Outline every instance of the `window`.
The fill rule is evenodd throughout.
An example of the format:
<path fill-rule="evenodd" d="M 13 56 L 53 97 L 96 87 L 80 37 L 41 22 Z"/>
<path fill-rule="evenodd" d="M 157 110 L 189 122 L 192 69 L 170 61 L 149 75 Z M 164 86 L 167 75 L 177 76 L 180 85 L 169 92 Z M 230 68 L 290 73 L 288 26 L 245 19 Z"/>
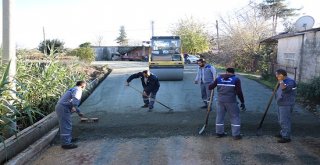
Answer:
<path fill-rule="evenodd" d="M 295 64 L 295 53 L 284 53 L 284 59 L 286 63 L 287 66 L 289 66 L 293 67 Z"/>
<path fill-rule="evenodd" d="M 295 53 L 284 53 L 284 59 L 289 60 L 295 60 Z"/>

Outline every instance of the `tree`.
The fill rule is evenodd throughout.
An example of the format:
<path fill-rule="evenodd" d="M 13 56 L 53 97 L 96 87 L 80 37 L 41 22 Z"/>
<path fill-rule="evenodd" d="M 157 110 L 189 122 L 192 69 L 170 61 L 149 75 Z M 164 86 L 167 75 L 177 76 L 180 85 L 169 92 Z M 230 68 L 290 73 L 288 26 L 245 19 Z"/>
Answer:
<path fill-rule="evenodd" d="M 91 45 L 91 43 L 90 42 L 86 42 L 79 45 L 80 49 L 82 47 L 90 47 Z"/>
<path fill-rule="evenodd" d="M 117 42 L 120 46 L 124 46 L 128 45 L 128 41 L 126 31 L 125 32 L 125 27 L 123 26 L 120 27 L 119 38 L 118 36 L 116 40 Z"/>
<path fill-rule="evenodd" d="M 221 53 L 213 57 L 217 63 L 219 63 L 225 66 L 232 66 L 245 71 L 259 71 L 261 64 L 260 64 L 262 57 L 260 53 L 259 54 L 260 42 L 261 40 L 271 35 L 269 25 L 262 17 L 259 17 L 259 10 L 254 7 L 249 10 L 243 13 L 235 13 L 235 16 L 230 16 L 226 19 L 221 17 L 220 20 L 220 45 Z"/>
<path fill-rule="evenodd" d="M 205 24 L 195 20 L 191 17 L 185 19 L 181 19 L 175 24 L 171 30 L 172 34 L 177 35 L 181 37 L 182 47 L 183 52 L 185 52 L 193 54 L 202 53 L 208 51 L 210 47 L 210 38 L 207 31 L 205 29 Z"/>
<path fill-rule="evenodd" d="M 87 62 L 91 62 L 94 61 L 95 57 L 95 55 L 94 50 L 90 47 L 80 47 L 78 48 L 77 48 L 71 51 L 71 55 L 74 56 L 80 57 L 79 58 L 79 59 Z"/>
<path fill-rule="evenodd" d="M 103 40 L 103 36 L 102 35 L 98 35 L 100 36 L 97 36 L 96 40 L 96 44 L 99 46 L 101 46 Z"/>
<path fill-rule="evenodd" d="M 46 55 L 48 56 L 52 56 L 57 53 L 61 53 L 63 51 L 64 47 L 64 42 L 61 41 L 57 39 L 48 40 L 50 39 L 43 41 L 39 44 L 38 49 L 40 51 Z"/>
<path fill-rule="evenodd" d="M 263 2 L 257 5 L 257 7 L 260 11 L 260 15 L 264 17 L 267 20 L 271 19 L 272 21 L 272 31 L 274 36 L 276 33 L 277 25 L 279 17 L 280 18 L 285 19 L 292 16 L 296 16 L 298 14 L 295 12 L 301 9 L 289 8 L 288 9 L 288 5 L 283 2 L 287 0 L 264 0 Z"/>
<path fill-rule="evenodd" d="M 285 33 L 286 32 L 294 32 L 295 30 L 295 26 L 293 22 L 287 19 L 284 19 L 283 24 Z"/>

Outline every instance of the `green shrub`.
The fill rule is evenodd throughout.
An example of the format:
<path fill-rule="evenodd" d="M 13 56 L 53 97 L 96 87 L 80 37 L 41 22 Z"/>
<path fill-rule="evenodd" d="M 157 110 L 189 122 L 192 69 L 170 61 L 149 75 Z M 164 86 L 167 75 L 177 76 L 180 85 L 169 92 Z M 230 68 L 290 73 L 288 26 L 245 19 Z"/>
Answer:
<path fill-rule="evenodd" d="M 46 115 L 54 111 L 54 107 L 59 98 L 68 88 L 72 87 L 77 80 L 84 79 L 84 74 L 79 72 L 75 70 L 76 66 L 75 64 L 62 64 L 57 61 L 48 61 L 50 62 L 24 63 L 19 63 L 20 67 L 18 69 L 17 82 L 21 83 L 20 88 L 17 89 L 20 94 L 24 96 L 25 100 L 29 103 L 31 109 L 35 109 Z M 40 119 L 42 117 L 34 113 L 36 119 Z M 21 121 L 23 123 L 27 122 Z"/>
<path fill-rule="evenodd" d="M 80 44 L 79 47 L 91 47 L 91 43 L 90 42 L 87 42 Z"/>
<path fill-rule="evenodd" d="M 17 122 L 21 121 L 23 119 L 29 123 L 33 124 L 35 119 L 33 114 L 37 114 L 43 116 L 40 112 L 31 108 L 28 103 L 20 93 L 14 88 L 12 88 L 13 82 L 17 82 L 14 80 L 9 80 L 9 72 L 10 62 L 9 64 L 0 69 L 4 73 L 1 75 L 0 90 L 0 141 L 4 141 L 5 138 L 17 133 L 18 131 Z M 14 86 L 19 87 L 19 83 Z"/>
<path fill-rule="evenodd" d="M 316 77 L 309 82 L 308 83 L 304 83 L 302 82 L 298 84 L 298 94 L 299 96 L 312 101 L 316 101 L 319 102 L 320 98 L 320 77 Z"/>
<path fill-rule="evenodd" d="M 93 62 L 91 61 L 95 60 L 95 54 L 93 49 L 89 47 L 79 47 L 81 48 L 77 48 L 72 51 L 71 50 L 71 55 L 74 56 L 76 56 L 80 58 L 80 60 L 82 60 L 88 62 Z"/>
<path fill-rule="evenodd" d="M 53 39 L 51 40 L 47 39 L 49 40 L 43 41 L 39 44 L 38 49 L 40 51 L 46 55 L 49 56 L 53 56 L 57 53 L 61 53 L 63 51 L 64 47 L 64 42 L 57 39 Z"/>
<path fill-rule="evenodd" d="M 6 137 L 12 135 L 12 133 L 8 134 L 8 131 L 14 133 L 29 126 L 40 119 L 44 116 L 54 111 L 55 105 L 61 95 L 69 88 L 75 85 L 74 83 L 78 80 L 85 80 L 86 78 L 82 68 L 75 64 L 63 64 L 55 61 L 30 62 L 19 59 L 17 62 L 17 73 L 14 81 L 16 84 L 16 89 L 12 90 L 9 86 L 8 71 L 9 65 L 1 65 L 0 70 L 2 74 L 0 76 L 1 80 L 0 85 L 0 142 L 5 140 Z M 16 95 L 11 95 L 12 92 Z"/>

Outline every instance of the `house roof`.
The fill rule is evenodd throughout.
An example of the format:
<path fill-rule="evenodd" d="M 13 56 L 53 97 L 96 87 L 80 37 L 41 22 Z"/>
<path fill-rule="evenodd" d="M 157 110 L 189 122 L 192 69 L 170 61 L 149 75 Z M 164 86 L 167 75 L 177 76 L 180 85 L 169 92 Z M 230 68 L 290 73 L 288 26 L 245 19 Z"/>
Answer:
<path fill-rule="evenodd" d="M 300 35 L 301 35 L 305 34 L 303 33 L 298 32 L 300 33 L 293 32 L 295 33 L 291 33 L 285 32 L 287 33 L 281 33 L 277 35 L 270 37 L 260 41 L 260 43 L 269 43 L 276 42 L 279 40 L 277 39 L 292 37 Z"/>
<path fill-rule="evenodd" d="M 305 34 L 306 32 L 315 31 L 320 31 L 320 28 L 312 28 L 314 29 L 303 30 L 305 31 L 291 32 L 287 32 L 281 33 L 277 35 L 261 40 L 260 43 L 269 43 L 276 42 L 279 40 L 277 39 L 292 37 Z"/>

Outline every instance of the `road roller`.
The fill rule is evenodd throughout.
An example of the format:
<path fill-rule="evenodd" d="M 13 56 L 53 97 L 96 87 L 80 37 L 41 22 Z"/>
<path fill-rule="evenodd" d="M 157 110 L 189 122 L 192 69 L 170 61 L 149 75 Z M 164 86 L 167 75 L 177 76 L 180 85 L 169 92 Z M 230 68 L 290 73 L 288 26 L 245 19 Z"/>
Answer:
<path fill-rule="evenodd" d="M 159 80 L 170 81 L 175 80 L 180 81 L 178 80 L 183 80 L 184 60 L 184 58 L 181 49 L 181 40 L 179 36 L 153 36 L 151 39 L 150 47 L 151 47 L 149 54 L 149 69 L 151 73 L 155 74 L 158 78 Z"/>

